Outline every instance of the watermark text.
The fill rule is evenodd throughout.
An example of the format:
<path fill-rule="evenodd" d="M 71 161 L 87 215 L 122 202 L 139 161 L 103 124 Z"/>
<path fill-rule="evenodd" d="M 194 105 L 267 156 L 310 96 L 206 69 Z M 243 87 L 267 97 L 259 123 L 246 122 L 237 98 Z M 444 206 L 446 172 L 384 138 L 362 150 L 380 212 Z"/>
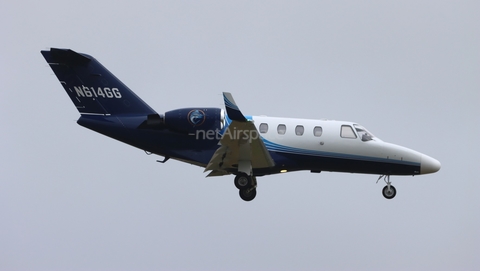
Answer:
<path fill-rule="evenodd" d="M 260 139 L 259 133 L 255 130 L 244 130 L 233 128 L 235 129 L 226 129 L 222 135 L 220 129 L 210 130 L 196 130 L 195 134 L 196 140 L 219 140 L 226 137 L 231 140 L 247 141 L 250 143 L 254 140 Z"/>

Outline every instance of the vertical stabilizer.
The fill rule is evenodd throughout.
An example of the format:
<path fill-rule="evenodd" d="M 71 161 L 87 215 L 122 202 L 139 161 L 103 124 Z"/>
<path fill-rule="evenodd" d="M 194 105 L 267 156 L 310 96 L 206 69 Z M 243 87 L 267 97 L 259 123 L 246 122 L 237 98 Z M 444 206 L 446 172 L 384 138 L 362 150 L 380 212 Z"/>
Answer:
<path fill-rule="evenodd" d="M 94 58 L 88 55 L 75 52 L 69 49 L 60 49 L 52 48 L 48 51 L 40 51 L 52 69 L 79 112 L 83 115 L 116 115 L 120 114 L 137 115 L 145 115 L 156 114 L 156 112 L 126 86 Z"/>

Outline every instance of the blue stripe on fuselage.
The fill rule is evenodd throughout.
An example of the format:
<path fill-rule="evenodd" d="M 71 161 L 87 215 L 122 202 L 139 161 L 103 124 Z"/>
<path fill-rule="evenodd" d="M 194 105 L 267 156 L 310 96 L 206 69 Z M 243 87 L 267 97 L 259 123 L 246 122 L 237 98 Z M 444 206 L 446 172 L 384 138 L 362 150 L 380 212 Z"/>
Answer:
<path fill-rule="evenodd" d="M 374 162 L 393 163 L 415 166 L 420 166 L 420 163 L 407 161 L 395 160 L 383 158 L 365 156 L 349 154 L 329 152 L 296 148 L 282 145 L 268 140 L 262 137 L 262 139 L 268 151 L 272 152 L 276 152 L 293 154 L 309 156 L 325 157 L 332 158 L 344 159 L 365 161 Z"/>

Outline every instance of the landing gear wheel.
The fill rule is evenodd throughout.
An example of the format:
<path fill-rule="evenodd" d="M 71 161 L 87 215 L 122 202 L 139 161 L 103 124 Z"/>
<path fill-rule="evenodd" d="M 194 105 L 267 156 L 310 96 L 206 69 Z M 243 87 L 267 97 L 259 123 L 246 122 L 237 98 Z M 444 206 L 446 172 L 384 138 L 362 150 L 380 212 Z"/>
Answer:
<path fill-rule="evenodd" d="M 250 188 L 252 186 L 252 182 L 250 177 L 246 174 L 244 173 L 240 173 L 235 177 L 234 182 L 234 183 L 238 190 L 246 189 Z"/>
<path fill-rule="evenodd" d="M 384 187 L 382 191 L 383 196 L 387 199 L 391 199 L 395 197 L 396 193 L 396 191 L 395 187 L 391 185 L 389 187 L 388 185 Z"/>
<path fill-rule="evenodd" d="M 249 201 L 253 200 L 256 196 L 256 188 L 249 188 L 247 189 L 240 189 L 239 192 L 240 197 L 245 201 Z"/>

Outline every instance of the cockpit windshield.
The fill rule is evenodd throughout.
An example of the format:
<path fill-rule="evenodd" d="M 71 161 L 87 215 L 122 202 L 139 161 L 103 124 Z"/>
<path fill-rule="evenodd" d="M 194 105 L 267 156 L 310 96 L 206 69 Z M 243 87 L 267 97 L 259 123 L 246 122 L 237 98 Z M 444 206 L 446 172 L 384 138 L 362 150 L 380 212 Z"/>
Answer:
<path fill-rule="evenodd" d="M 375 136 L 362 126 L 357 124 L 354 124 L 354 126 L 358 134 L 362 141 L 366 142 L 367 141 L 374 140 L 372 139 L 376 138 Z"/>

